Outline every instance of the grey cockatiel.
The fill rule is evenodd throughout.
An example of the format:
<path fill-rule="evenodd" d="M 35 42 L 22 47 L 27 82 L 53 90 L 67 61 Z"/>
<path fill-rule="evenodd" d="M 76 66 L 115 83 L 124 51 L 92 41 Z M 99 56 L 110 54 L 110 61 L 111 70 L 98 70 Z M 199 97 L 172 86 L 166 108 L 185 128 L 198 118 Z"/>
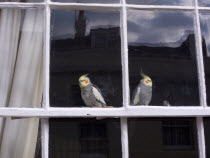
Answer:
<path fill-rule="evenodd" d="M 148 105 L 150 102 L 152 98 L 152 81 L 149 76 L 148 76 L 143 73 L 141 73 L 141 75 L 143 79 L 140 80 L 140 82 L 136 88 L 135 88 L 132 99 L 132 105 Z"/>
<path fill-rule="evenodd" d="M 81 90 L 81 94 L 82 98 L 84 101 L 86 105 L 86 106 L 91 107 L 102 107 L 106 106 L 106 102 L 104 100 L 103 96 L 101 94 L 100 90 L 96 86 L 92 84 L 90 80 L 87 76 L 88 75 L 82 75 L 79 79 L 79 83 Z"/>

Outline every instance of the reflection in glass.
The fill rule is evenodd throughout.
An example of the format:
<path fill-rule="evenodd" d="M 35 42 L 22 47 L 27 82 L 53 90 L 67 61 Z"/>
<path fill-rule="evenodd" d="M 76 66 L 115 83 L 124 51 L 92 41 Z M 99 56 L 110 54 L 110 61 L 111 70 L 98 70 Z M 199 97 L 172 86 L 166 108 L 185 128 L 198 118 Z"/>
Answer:
<path fill-rule="evenodd" d="M 210 145 L 210 118 L 209 117 L 207 118 L 202 119 L 204 120 L 204 128 L 205 138 L 206 152 L 206 158 L 210 158 L 210 149 L 209 151 Z"/>
<path fill-rule="evenodd" d="M 44 28 L 43 9 L 0 9 L 0 75 L 0 107 L 28 107 L 30 108 L 37 107 L 37 108 L 41 106 L 42 94 L 42 81 L 43 83 L 42 74 L 42 57 L 44 41 L 43 40 L 44 34 L 43 32 Z"/>
<path fill-rule="evenodd" d="M 129 4 L 133 4 L 148 5 L 173 5 L 173 6 L 175 5 L 180 6 L 178 5 L 185 6 L 192 6 L 194 4 L 193 0 L 127 0 L 125 1 Z"/>
<path fill-rule="evenodd" d="M 51 1 L 58 2 L 64 2 L 68 3 L 66 2 L 71 3 L 69 2 L 76 3 L 118 3 L 121 1 L 119 0 L 53 0 Z"/>
<path fill-rule="evenodd" d="M 141 71 L 150 77 L 152 81 L 152 98 L 149 105 L 177 106 L 182 105 L 199 105 L 199 99 L 197 75 L 196 61 L 195 42 L 193 24 L 193 12 L 174 12 L 152 11 L 128 11 L 128 32 L 129 54 L 129 67 L 130 87 L 131 97 L 134 93 L 134 90 L 137 86 L 142 78 L 140 75 Z"/>
<path fill-rule="evenodd" d="M 122 158 L 121 151 L 121 137 L 120 124 L 119 119 L 104 119 L 100 120 L 92 119 L 50 119 L 49 142 L 49 158 L 62 158 L 66 157 L 79 158 Z"/>
<path fill-rule="evenodd" d="M 206 88 L 207 100 L 208 106 L 210 103 L 210 27 L 209 29 L 210 25 L 210 14 L 208 13 L 201 13 L 200 16 L 201 27 L 202 37 L 203 50 L 204 64 L 205 72 Z"/>
<path fill-rule="evenodd" d="M 199 6 L 208 7 L 210 7 L 210 0 L 198 0 L 198 2 Z"/>
<path fill-rule="evenodd" d="M 99 87 L 107 105 L 108 106 L 116 106 L 118 107 L 122 105 L 122 88 L 120 42 L 120 15 L 116 12 L 109 12 L 77 11 L 53 10 L 51 21 L 52 23 L 51 28 L 51 62 L 50 69 L 51 73 L 50 82 L 50 100 L 51 106 L 67 107 L 78 106 L 80 107 L 85 105 L 81 97 L 81 93 L 78 81 L 81 75 L 87 74 L 93 84 Z"/>
<path fill-rule="evenodd" d="M 129 158 L 137 158 L 141 157 L 146 158 L 152 158 L 155 154 L 155 158 L 185 158 L 187 157 L 192 158 L 198 158 L 198 151 L 196 133 L 196 127 L 194 119 L 182 118 L 150 118 L 146 119 L 138 118 L 132 118 L 128 120 L 128 125 L 129 147 Z"/>

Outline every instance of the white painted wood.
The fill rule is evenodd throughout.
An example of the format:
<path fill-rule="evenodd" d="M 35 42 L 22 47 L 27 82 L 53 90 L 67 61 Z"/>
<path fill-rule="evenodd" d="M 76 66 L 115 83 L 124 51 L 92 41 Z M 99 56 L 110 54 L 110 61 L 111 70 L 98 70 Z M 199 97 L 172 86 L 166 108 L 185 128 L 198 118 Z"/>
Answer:
<path fill-rule="evenodd" d="M 200 6 L 196 7 L 199 9 L 197 10 L 204 11 L 210 12 L 210 7 L 199 7 Z"/>
<path fill-rule="evenodd" d="M 41 119 L 41 129 L 42 145 L 42 158 L 48 158 L 49 156 L 49 124 L 48 119 Z"/>
<path fill-rule="evenodd" d="M 121 12 L 121 52 L 122 66 L 123 84 L 123 106 L 127 108 L 130 102 L 130 97 L 129 80 L 129 76 L 128 59 L 128 49 L 127 32 L 127 11 L 126 4 L 125 0 L 121 0 L 121 2 L 123 5 Z"/>
<path fill-rule="evenodd" d="M 107 11 L 114 10 L 112 11 L 117 10 L 121 10 L 119 9 L 123 6 L 120 4 L 107 4 L 91 3 L 64 3 L 54 2 L 50 2 L 49 4 L 52 9 L 74 9 L 91 10 L 103 10 Z"/>
<path fill-rule="evenodd" d="M 195 32 L 196 46 L 196 50 L 197 64 L 197 68 L 199 83 L 199 90 L 200 102 L 201 106 L 207 107 L 206 94 L 205 80 L 204 67 L 203 57 L 202 48 L 202 40 L 201 33 L 200 22 L 199 15 L 198 4 L 197 0 L 195 0 L 195 17 L 194 24 Z"/>
<path fill-rule="evenodd" d="M 128 137 L 128 131 L 127 118 L 121 118 L 121 137 L 122 151 L 122 158 L 129 158 L 129 152 Z"/>
<path fill-rule="evenodd" d="M 155 10 L 153 9 L 158 10 L 156 9 L 161 10 L 180 10 L 178 11 L 182 10 L 186 10 L 185 11 L 189 10 L 193 10 L 196 8 L 193 6 L 174 6 L 158 5 L 138 5 L 130 4 L 126 4 L 127 9 L 134 9 L 149 10 Z"/>
<path fill-rule="evenodd" d="M 50 104 L 49 99 L 49 87 L 50 67 L 50 23 L 51 11 L 49 5 L 50 0 L 44 0 L 46 4 L 45 7 L 45 39 L 44 56 L 43 62 L 44 64 L 44 69 L 43 74 L 44 72 L 44 77 L 43 81 L 44 83 L 43 102 L 43 107 L 46 111 L 48 109 Z M 47 119 L 41 119 L 42 127 L 41 125 L 42 134 L 41 132 L 42 140 L 42 158 L 48 158 L 49 156 L 49 120 Z"/>
<path fill-rule="evenodd" d="M 0 8 L 45 8 L 45 3 L 25 3 L 11 2 L 0 2 Z"/>
<path fill-rule="evenodd" d="M 17 117 L 101 117 L 99 116 L 108 117 L 200 117 L 209 116 L 210 114 L 210 107 L 205 107 L 207 108 L 201 107 L 170 107 L 150 106 L 140 106 L 142 107 L 116 108 L 48 108 L 47 110 L 40 108 L 0 108 L 0 117 L 12 117 L 10 116 Z"/>
<path fill-rule="evenodd" d="M 50 8 L 48 4 L 48 3 L 47 4 L 45 10 L 45 43 L 44 60 L 43 58 L 44 66 L 44 84 L 43 101 L 43 105 L 42 105 L 45 109 L 49 108 L 50 104 L 49 97 L 49 87 L 50 87 L 49 85 L 50 75 L 49 71 L 50 67 L 50 21 L 51 13 Z M 48 2 L 48 1 L 46 0 L 46 2 Z"/>
<path fill-rule="evenodd" d="M 204 129 L 203 118 L 201 117 L 197 117 L 196 120 L 197 131 L 198 141 L 199 154 L 199 158 L 206 158 L 206 151 L 205 140 Z"/>

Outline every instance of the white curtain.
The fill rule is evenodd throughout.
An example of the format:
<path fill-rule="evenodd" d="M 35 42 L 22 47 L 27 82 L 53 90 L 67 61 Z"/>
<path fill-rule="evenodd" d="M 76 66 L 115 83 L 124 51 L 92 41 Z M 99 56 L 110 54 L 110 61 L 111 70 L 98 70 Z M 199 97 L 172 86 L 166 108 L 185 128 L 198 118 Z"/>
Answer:
<path fill-rule="evenodd" d="M 42 67 L 43 41 L 43 10 L 30 9 L 26 10 L 25 14 L 22 14 L 20 10 L 10 9 L 5 9 L 5 17 L 4 14 L 4 10 L 2 10 L 1 15 L 0 24 L 1 28 L 0 30 L 6 35 L 0 34 L 1 43 L 4 49 L 0 48 L 0 61 L 4 61 L 7 56 L 8 64 L 5 60 L 5 64 L 1 65 L 0 70 L 0 90 L 2 87 L 4 88 L 1 93 L 7 92 L 7 94 L 0 94 L 0 97 L 3 98 L 4 102 L 1 101 L 1 106 L 16 107 L 40 107 L 41 103 L 42 91 Z M 0 147 L 0 158 L 34 158 L 36 144 L 38 132 L 38 126 L 39 120 L 34 118 L 28 119 L 20 119 L 12 120 L 8 117 L 5 121 L 1 121 L 1 138 L 2 136 Z M 21 26 L 21 15 L 23 18 L 22 28 Z M 9 39 L 6 42 L 4 39 L 5 37 Z M 5 73 L 7 76 L 2 77 Z M 7 42 L 8 46 L 4 43 Z M 11 19 L 10 21 L 7 19 Z"/>

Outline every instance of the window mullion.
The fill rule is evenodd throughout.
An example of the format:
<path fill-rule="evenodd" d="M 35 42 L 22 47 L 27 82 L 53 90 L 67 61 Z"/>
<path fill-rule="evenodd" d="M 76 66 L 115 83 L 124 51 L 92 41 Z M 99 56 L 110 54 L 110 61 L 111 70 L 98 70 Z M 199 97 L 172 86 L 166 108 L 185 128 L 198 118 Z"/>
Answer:
<path fill-rule="evenodd" d="M 130 101 L 129 96 L 129 78 L 128 61 L 128 49 L 127 32 L 127 11 L 126 4 L 125 0 L 122 0 L 122 4 L 123 6 L 121 12 L 121 38 L 121 50 L 122 58 L 121 56 L 122 62 L 122 66 L 123 84 L 123 105 L 124 107 L 128 107 Z"/>
<path fill-rule="evenodd" d="M 41 119 L 41 128 L 42 144 L 42 158 L 48 158 L 49 156 L 49 123 L 48 119 Z"/>
<path fill-rule="evenodd" d="M 206 94 L 205 79 L 203 58 L 202 49 L 202 40 L 201 33 L 200 22 L 199 15 L 198 4 L 197 0 L 195 0 L 195 21 L 194 25 L 195 29 L 196 49 L 197 55 L 196 53 L 197 60 L 197 64 L 199 84 L 199 89 L 200 101 L 200 105 L 206 107 L 207 105 L 206 98 Z"/>
<path fill-rule="evenodd" d="M 128 131 L 127 118 L 121 118 L 121 137 L 122 151 L 122 158 L 129 158 L 129 153 L 128 138 Z"/>
<path fill-rule="evenodd" d="M 205 138 L 204 129 L 203 118 L 201 117 L 197 117 L 196 120 L 197 132 L 198 142 L 199 154 L 199 158 L 206 158 L 205 143 Z"/>
<path fill-rule="evenodd" d="M 48 109 L 49 107 L 49 78 L 50 72 L 49 74 L 50 62 L 50 19 L 51 13 L 48 0 L 46 0 L 47 4 L 46 3 L 45 14 L 45 41 L 44 58 L 44 87 L 43 104 L 43 108 Z"/>

